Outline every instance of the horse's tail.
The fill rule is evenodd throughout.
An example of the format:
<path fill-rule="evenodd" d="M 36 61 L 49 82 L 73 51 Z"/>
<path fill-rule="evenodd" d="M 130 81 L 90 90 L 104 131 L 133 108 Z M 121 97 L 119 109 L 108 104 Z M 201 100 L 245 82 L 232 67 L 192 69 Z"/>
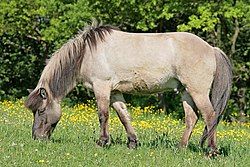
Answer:
<path fill-rule="evenodd" d="M 204 133 L 201 139 L 201 145 L 202 147 L 204 143 L 207 138 L 207 137 L 211 137 L 211 136 L 214 132 L 220 120 L 224 110 L 225 110 L 227 103 L 229 99 L 232 85 L 232 75 L 233 77 L 232 70 L 232 65 L 229 58 L 226 55 L 223 51 L 218 48 L 214 47 L 216 62 L 216 71 L 215 73 L 211 91 L 211 102 L 213 107 L 216 114 L 212 127 L 207 133 Z M 207 126 L 206 128 L 205 126 L 205 132 L 206 130 Z"/>

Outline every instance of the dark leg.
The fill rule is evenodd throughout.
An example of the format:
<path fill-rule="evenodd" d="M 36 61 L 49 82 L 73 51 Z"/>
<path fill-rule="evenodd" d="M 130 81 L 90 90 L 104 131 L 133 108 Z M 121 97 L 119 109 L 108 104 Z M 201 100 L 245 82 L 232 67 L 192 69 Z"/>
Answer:
<path fill-rule="evenodd" d="M 119 118 L 122 124 L 123 124 L 127 134 L 128 140 L 128 148 L 132 149 L 137 147 L 137 137 L 135 131 L 130 122 L 130 117 L 126 107 L 124 98 L 123 98 L 122 94 L 113 94 L 111 100 L 112 98 L 112 105 L 116 111 Z"/>

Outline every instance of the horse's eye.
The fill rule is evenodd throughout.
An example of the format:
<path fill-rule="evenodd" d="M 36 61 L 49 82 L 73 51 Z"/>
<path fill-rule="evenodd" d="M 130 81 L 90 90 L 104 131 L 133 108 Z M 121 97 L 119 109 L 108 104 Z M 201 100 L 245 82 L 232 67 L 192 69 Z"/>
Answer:
<path fill-rule="evenodd" d="M 38 114 L 41 115 L 44 113 L 45 109 L 45 108 L 41 109 L 38 109 Z"/>

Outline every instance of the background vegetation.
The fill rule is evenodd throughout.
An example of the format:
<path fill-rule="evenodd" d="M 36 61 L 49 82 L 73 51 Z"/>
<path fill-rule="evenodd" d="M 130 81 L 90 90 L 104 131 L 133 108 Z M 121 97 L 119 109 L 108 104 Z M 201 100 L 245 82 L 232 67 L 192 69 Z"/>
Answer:
<path fill-rule="evenodd" d="M 51 54 L 87 24 L 94 18 L 101 20 L 105 23 L 114 25 L 125 31 L 134 32 L 157 32 L 186 31 L 191 32 L 199 36 L 214 46 L 220 47 L 232 60 L 234 65 L 234 81 L 232 95 L 227 112 L 226 119 L 245 121 L 250 116 L 250 90 L 249 83 L 250 56 L 249 52 L 250 48 L 250 5 L 248 0 L 215 0 L 211 1 L 197 0 L 107 0 L 106 1 L 98 0 L 1 0 L 0 5 L 0 100 L 14 98 L 20 98 L 27 95 L 26 88 L 34 88 L 45 65 L 45 60 L 49 58 Z M 161 103 L 167 110 L 167 114 L 174 109 L 181 116 L 182 111 L 177 109 L 180 108 L 179 97 L 170 92 L 166 92 L 160 97 Z M 137 105 L 146 106 L 150 104 L 157 105 L 159 100 L 157 96 L 143 97 L 132 97 L 127 94 L 126 99 L 131 103 Z M 71 102 L 77 99 L 83 101 L 92 97 L 80 85 L 69 95 Z"/>

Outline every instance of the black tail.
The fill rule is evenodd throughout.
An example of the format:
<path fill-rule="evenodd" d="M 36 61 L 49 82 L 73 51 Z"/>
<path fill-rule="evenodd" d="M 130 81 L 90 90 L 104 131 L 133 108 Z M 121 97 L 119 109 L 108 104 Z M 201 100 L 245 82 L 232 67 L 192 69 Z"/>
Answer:
<path fill-rule="evenodd" d="M 216 113 L 216 116 L 214 120 L 213 125 L 209 132 L 207 132 L 207 127 L 205 127 L 200 143 L 202 147 L 204 143 L 207 138 L 211 136 L 211 135 L 215 130 L 225 109 L 230 96 L 232 84 L 232 66 L 230 61 L 223 51 L 218 48 L 215 47 L 214 50 L 215 50 L 216 66 L 216 72 L 215 74 L 211 92 L 211 102 Z"/>

